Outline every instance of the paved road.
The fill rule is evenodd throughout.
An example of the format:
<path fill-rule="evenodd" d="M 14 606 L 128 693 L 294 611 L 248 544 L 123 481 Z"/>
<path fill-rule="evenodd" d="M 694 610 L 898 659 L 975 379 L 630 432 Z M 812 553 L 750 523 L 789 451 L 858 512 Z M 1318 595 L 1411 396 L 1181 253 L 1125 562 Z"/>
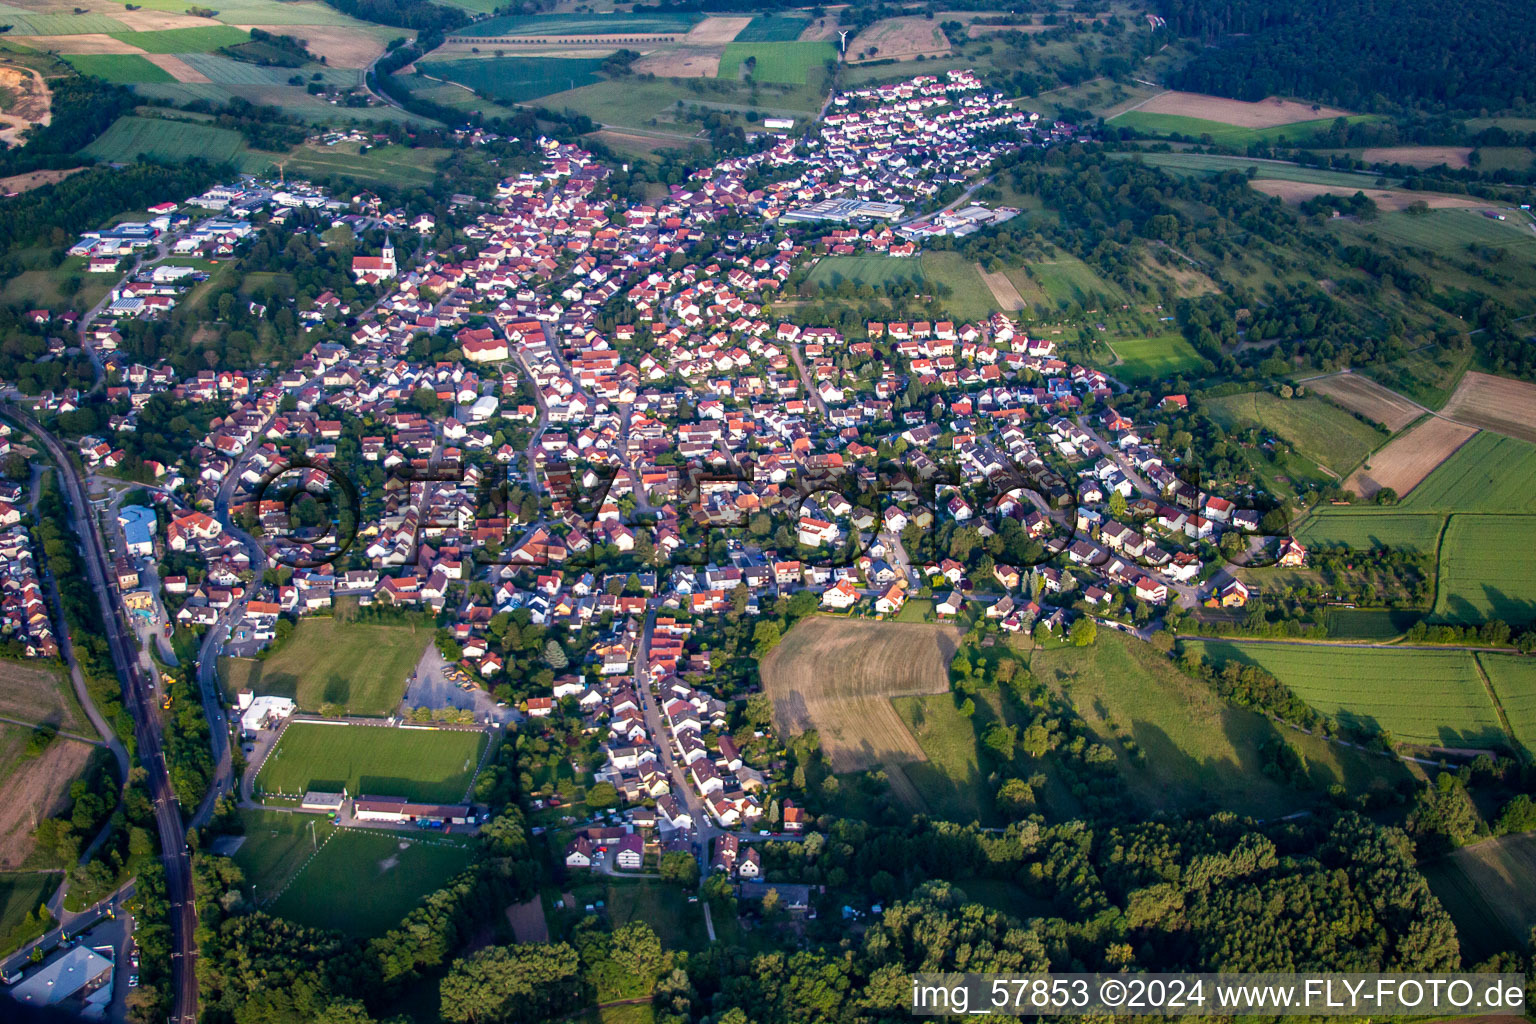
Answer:
<path fill-rule="evenodd" d="M 121 906 L 136 893 L 135 882 L 130 880 L 114 892 L 92 905 L 79 912 L 68 912 L 50 901 L 49 908 L 59 923 L 40 938 L 23 946 L 0 963 L 0 971 L 7 977 L 17 977 L 29 964 L 32 950 L 39 947 L 47 951 L 58 945 L 64 935 L 75 936 L 73 929 L 98 919 L 110 908 L 116 912 L 119 922 L 131 917 Z M 99 929 L 92 929 L 93 934 Z"/>
<path fill-rule="evenodd" d="M 176 1024 L 197 1024 L 195 907 L 190 860 L 180 807 L 172 787 L 162 745 L 157 708 L 138 665 L 138 646 L 125 625 L 126 615 L 110 582 L 110 567 L 85 488 L 63 445 L 21 408 L 7 405 L 3 412 L 26 428 L 47 448 L 59 469 L 82 550 L 88 580 L 99 602 L 108 642 L 134 720 L 139 756 L 147 770 L 146 779 L 154 809 L 166 874 L 167 891 L 171 906 L 172 958 L 171 968 L 173 1011 L 171 1019 Z"/>

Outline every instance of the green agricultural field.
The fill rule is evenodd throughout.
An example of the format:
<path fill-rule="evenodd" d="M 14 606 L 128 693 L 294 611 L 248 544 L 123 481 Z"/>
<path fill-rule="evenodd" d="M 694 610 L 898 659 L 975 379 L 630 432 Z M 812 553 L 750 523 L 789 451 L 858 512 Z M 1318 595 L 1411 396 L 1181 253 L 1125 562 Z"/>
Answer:
<path fill-rule="evenodd" d="M 1435 618 L 1440 621 L 1479 623 L 1495 617 L 1511 623 L 1525 623 L 1536 619 L 1536 529 L 1536 515 L 1452 515 L 1441 544 Z"/>
<path fill-rule="evenodd" d="M 826 285 L 834 287 L 844 280 L 878 289 L 901 282 L 909 282 L 928 289 L 941 284 L 949 289 L 949 294 L 941 303 L 950 314 L 963 320 L 978 320 L 988 316 L 999 307 L 972 264 L 955 251 L 930 252 L 915 258 L 864 255 L 823 257 L 812 270 L 807 280 L 814 286 Z"/>
<path fill-rule="evenodd" d="M 412 35 L 409 31 L 366 23 L 350 17 L 318 0 L 230 0 L 218 4 L 214 19 L 228 25 L 332 26 L 357 28 L 363 31 L 383 29 L 396 34 Z M 188 0 L 118 0 L 144 9 L 184 14 L 189 5 Z M 127 26 L 120 26 L 115 31 L 127 31 Z"/>
<path fill-rule="evenodd" d="M 324 82 L 342 87 L 353 87 L 361 84 L 361 70 L 351 68 L 327 68 L 317 64 L 307 65 L 301 68 L 265 67 L 231 58 L 219 53 L 189 53 L 180 55 L 181 60 L 196 71 L 207 77 L 214 85 L 230 87 L 286 87 L 307 96 L 302 86 L 289 85 L 291 78 L 299 76 L 307 82 L 314 74 L 319 74 Z"/>
<path fill-rule="evenodd" d="M 60 873 L 37 872 L 0 873 L 0 955 L 5 955 L 44 932 L 43 924 L 35 919 L 31 925 L 27 924 L 27 917 L 45 904 L 64 876 Z"/>
<path fill-rule="evenodd" d="M 431 630 L 409 626 L 340 621 L 332 617 L 304 617 L 287 642 L 264 659 L 222 659 L 221 672 L 228 695 L 245 688 L 261 694 L 292 697 L 303 710 L 317 711 L 325 704 L 343 705 L 350 714 L 383 716 L 395 711 L 402 697 L 407 679 L 431 639 Z"/>
<path fill-rule="evenodd" d="M 255 785 L 264 792 L 298 797 L 307 791 L 340 792 L 344 789 L 351 795 L 390 796 L 431 803 L 456 803 L 462 801 L 476 773 L 487 736 L 478 731 L 292 722 L 260 770 Z"/>
<path fill-rule="evenodd" d="M 599 74 L 604 58 L 493 57 L 421 63 L 418 71 L 425 76 L 459 84 L 504 103 L 520 103 L 603 81 Z"/>
<path fill-rule="evenodd" d="M 201 157 L 214 163 L 234 160 L 245 148 L 244 139 L 238 132 L 196 123 L 130 116 L 121 117 L 81 152 L 104 161 L 128 163 L 135 161 L 141 153 L 172 162 Z"/>
<path fill-rule="evenodd" d="M 299 872 L 268 909 L 276 915 L 312 927 L 337 930 L 354 937 L 374 937 L 393 927 L 427 895 L 437 890 L 474 862 L 476 850 L 470 839 L 424 832 L 369 831 L 349 828 L 337 830 Z"/>
<path fill-rule="evenodd" d="M 338 174 L 363 181 L 402 186 L 431 184 L 436 178 L 435 168 L 448 153 L 445 149 L 423 148 L 414 149 L 392 145 L 372 148 L 366 153 L 349 152 L 340 146 L 322 149 L 301 145 L 284 158 L 284 167 L 288 173 L 319 177 Z"/>
<path fill-rule="evenodd" d="M 1529 751 L 1536 754 L 1536 660 L 1526 657 L 1480 653 L 1476 656 L 1490 683 L 1514 735 Z"/>
<path fill-rule="evenodd" d="M 1409 494 L 1399 507 L 1416 512 L 1485 512 L 1505 514 L 1513 512 L 1536 511 L 1536 446 L 1484 430 L 1476 435 L 1441 464 Z"/>
<path fill-rule="evenodd" d="M 1422 617 L 1422 613 L 1409 609 L 1388 609 L 1332 608 L 1327 611 L 1327 623 L 1328 635 L 1333 638 L 1373 641 L 1389 641 L 1401 636 Z"/>
<path fill-rule="evenodd" d="M 1329 118 L 1266 128 L 1245 128 L 1186 116 L 1129 111 L 1109 119 L 1116 128 L 1131 128 L 1149 135 L 1181 135 L 1193 137 L 1210 136 L 1215 144 L 1241 149 L 1253 143 L 1272 143 L 1284 138 L 1293 142 L 1299 142 L 1333 126 L 1335 119 Z M 1351 124 L 1378 120 L 1374 115 L 1353 115 L 1347 119 Z"/>
<path fill-rule="evenodd" d="M 1434 746 L 1487 747 L 1509 743 L 1471 653 L 1465 651 L 1343 647 L 1332 645 L 1190 640 L 1209 662 L 1220 665 L 1232 660 L 1257 665 L 1275 676 L 1315 708 L 1342 723 L 1355 722 L 1387 729 L 1395 740 Z"/>
<path fill-rule="evenodd" d="M 699 13 L 677 13 L 656 12 L 627 14 L 558 14 L 512 15 L 493 18 L 457 29 L 451 34 L 459 36 L 494 37 L 507 36 L 563 36 L 685 34 L 706 16 Z"/>
<path fill-rule="evenodd" d="M 1029 264 L 1022 268 L 1006 271 L 1008 275 L 1025 298 L 1040 302 L 1042 294 L 1047 304 L 1059 307 L 1073 302 L 1086 308 L 1122 304 L 1129 299 L 1119 286 L 1102 278 L 1084 262 L 1074 257 L 1063 255 L 1057 258 Z"/>
<path fill-rule="evenodd" d="M 106 15 L 88 12 L 76 13 L 41 13 L 37 11 L 8 5 L 0 5 L 0 24 L 11 25 L 9 36 L 52 35 L 72 35 L 122 32 L 128 30 L 126 25 Z"/>
<path fill-rule="evenodd" d="M 1131 381 L 1174 378 L 1180 374 L 1200 369 L 1206 362 L 1180 334 L 1171 333 L 1151 338 L 1112 341 L 1108 344 L 1121 361 L 1108 370 L 1116 376 Z"/>
<path fill-rule="evenodd" d="M 744 117 L 753 110 L 761 115 L 807 118 L 818 111 L 826 93 L 826 74 L 817 73 L 810 83 L 793 86 L 756 85 L 718 78 L 636 80 L 632 78 L 606 81 L 541 98 L 539 106 L 584 114 L 605 125 L 636 129 L 645 134 L 654 134 L 678 149 L 701 143 L 699 122 L 686 120 L 687 114 L 717 112 L 728 114 L 745 128 L 753 127 Z"/>
<path fill-rule="evenodd" d="M 1498 952 L 1518 948 L 1528 940 L 1531 928 L 1536 924 L 1536 887 L 1529 883 L 1536 874 L 1536 832 L 1490 839 L 1461 848 L 1446 857 L 1425 866 L 1424 873 L 1432 889 L 1454 920 L 1466 962 L 1474 962 Z"/>
<path fill-rule="evenodd" d="M 81 54 L 62 57 L 82 75 L 99 77 L 106 81 L 119 84 L 162 83 L 176 81 L 168 72 L 138 54 Z"/>
<path fill-rule="evenodd" d="M 1298 537 L 1306 545 L 1346 546 L 1353 549 L 1404 548 L 1429 553 L 1437 551 L 1444 517 L 1434 514 L 1407 514 L 1384 510 L 1324 507 L 1307 516 L 1298 531 Z"/>
<path fill-rule="evenodd" d="M 1246 174 L 1251 168 L 1255 178 L 1285 180 L 1357 189 L 1375 187 L 1383 180 L 1379 176 L 1307 167 L 1282 161 L 1217 154 L 1174 152 L 1128 152 L 1111 155 L 1123 159 L 1138 159 L 1150 166 L 1160 167 L 1174 174 L 1205 175 L 1237 170 Z M 1386 185 L 1399 184 L 1399 179 L 1386 179 Z"/>
<path fill-rule="evenodd" d="M 809 18 L 767 15 L 756 16 L 736 37 L 734 41 L 745 43 L 789 41 L 796 41 L 810 22 Z"/>
<path fill-rule="evenodd" d="M 757 82 L 803 85 L 810 81 L 811 73 L 837 56 L 837 49 L 831 42 L 815 41 L 811 42 L 734 42 L 726 45 L 719 66 L 718 77 L 733 80 L 748 74 Z M 743 67 L 749 58 L 755 58 L 755 65 L 748 69 Z"/>
<path fill-rule="evenodd" d="M 1344 476 L 1390 437 L 1386 432 L 1319 398 L 1311 397 L 1287 400 L 1267 392 L 1252 392 L 1209 400 L 1203 403 L 1203 409 L 1211 418 L 1231 432 L 1256 427 L 1283 440 L 1304 456 Z"/>
<path fill-rule="evenodd" d="M 701 906 L 679 898 L 675 886 L 646 880 L 616 880 L 607 883 L 604 887 L 605 912 L 614 929 L 636 921 L 643 921 L 654 929 L 664 948 L 671 949 L 702 950 L 709 942 Z"/>
<path fill-rule="evenodd" d="M 149 53 L 162 54 L 194 54 L 214 51 L 221 47 L 241 44 L 250 41 L 250 34 L 242 29 L 224 25 L 140 32 L 112 32 L 113 38 Z"/>
<path fill-rule="evenodd" d="M 1278 725 L 1261 715 L 1223 703 L 1205 684 L 1186 675 L 1149 645 L 1116 632 L 1101 630 L 1097 642 L 1087 649 L 1068 646 L 1034 652 L 1029 665 L 1034 678 L 1066 696 L 1105 746 L 1115 751 L 1121 772 L 1132 792 L 1148 809 L 1176 811 L 1197 806 L 1212 806 L 1267 818 L 1306 806 L 1336 783 L 1354 794 L 1394 784 L 1404 773 L 1390 763 Z M 1278 737 L 1291 744 L 1305 764 L 1311 792 L 1296 791 L 1273 780 L 1262 771 L 1263 747 Z M 1140 753 L 1132 755 L 1127 738 Z"/>
<path fill-rule="evenodd" d="M 1482 211 L 1467 209 L 1433 209 L 1421 214 L 1402 212 L 1387 212 L 1370 221 L 1361 222 L 1340 220 L 1335 230 L 1343 234 L 1369 239 L 1374 236 L 1390 245 L 1419 247 L 1443 255 L 1464 254 L 1469 244 L 1507 250 L 1526 259 L 1536 256 L 1536 234 L 1531 231 L 1529 220 L 1520 211 L 1510 211 L 1503 222 L 1483 215 Z"/>

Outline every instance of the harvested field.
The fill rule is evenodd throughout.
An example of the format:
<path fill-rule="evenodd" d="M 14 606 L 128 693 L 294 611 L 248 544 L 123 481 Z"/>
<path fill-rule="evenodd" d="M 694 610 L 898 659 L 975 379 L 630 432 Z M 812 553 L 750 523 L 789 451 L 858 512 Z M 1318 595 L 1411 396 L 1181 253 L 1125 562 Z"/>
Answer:
<path fill-rule="evenodd" d="M 1307 381 L 1305 385 L 1313 391 L 1326 396 L 1347 409 L 1375 421 L 1394 433 L 1407 427 L 1427 410 L 1365 376 L 1345 372 L 1324 378 Z"/>
<path fill-rule="evenodd" d="M 651 73 L 661 77 L 714 77 L 718 74 L 723 45 L 712 48 L 664 49 L 655 51 L 635 62 L 632 68 L 637 73 Z"/>
<path fill-rule="evenodd" d="M 1461 423 L 1479 427 L 1536 444 L 1536 386 L 1530 383 L 1469 370 L 1464 376 L 1441 413 Z"/>
<path fill-rule="evenodd" d="M 1004 272 L 987 273 L 978 265 L 976 269 L 1001 309 L 1005 311 L 1018 311 L 1026 308 L 1026 303 L 1013 282 Z"/>
<path fill-rule="evenodd" d="M 28 38 L 27 45 L 36 49 L 53 52 L 63 55 L 88 54 L 120 54 L 143 53 L 139 48 L 104 33 L 88 33 L 75 35 L 33 36 Z"/>
<path fill-rule="evenodd" d="M 1425 874 L 1433 890 L 1451 916 L 1468 957 L 1484 957 L 1498 950 L 1514 948 L 1527 939 L 1536 919 L 1536 888 L 1530 881 L 1536 874 L 1536 834 L 1527 833 L 1487 840 L 1469 845 L 1426 867 Z"/>
<path fill-rule="evenodd" d="M 1419 426 L 1397 438 L 1369 457 L 1367 463 L 1348 477 L 1344 486 L 1365 498 L 1373 498 L 1382 488 L 1391 488 L 1401 497 L 1406 496 L 1438 466 L 1477 433 L 1477 429 L 1439 417 L 1431 417 Z"/>
<path fill-rule="evenodd" d="M 709 17 L 693 27 L 681 41 L 688 45 L 701 45 L 722 44 L 732 41 L 753 19 L 749 17 Z"/>
<path fill-rule="evenodd" d="M 1478 209 L 1495 205 L 1488 201 L 1470 197 L 1401 190 L 1388 190 L 1372 188 L 1356 189 L 1345 187 L 1272 179 L 1253 179 L 1249 185 L 1263 193 L 1277 197 L 1288 203 L 1298 204 L 1314 197 L 1327 194 L 1349 196 L 1361 191 L 1384 211 L 1402 211 L 1415 202 L 1423 201 L 1430 209 L 1453 208 Z"/>
<path fill-rule="evenodd" d="M 829 41 L 837 38 L 837 19 L 834 15 L 812 20 L 799 35 L 799 41 Z"/>
<path fill-rule="evenodd" d="M 191 83 L 210 83 L 209 77 L 186 63 L 181 57 L 168 54 L 147 54 L 146 59 L 168 73 L 178 82 Z"/>
<path fill-rule="evenodd" d="M 1248 102 L 1195 93 L 1169 91 L 1154 97 L 1136 109 L 1144 112 L 1189 117 L 1219 122 L 1239 127 L 1266 128 L 1349 115 L 1348 111 L 1275 98 L 1254 102 Z"/>
<path fill-rule="evenodd" d="M 798 624 L 764 660 L 761 667 L 765 691 L 774 701 L 776 725 L 785 736 L 815 728 L 836 773 L 864 770 L 880 763 L 925 760 L 925 754 L 891 704 L 890 698 L 945 693 L 949 688 L 949 666 L 963 633 L 958 628 L 816 616 Z"/>
<path fill-rule="evenodd" d="M 543 943 L 549 941 L 549 930 L 541 899 L 536 896 L 523 903 L 509 905 L 505 911 L 508 922 L 518 943 Z"/>
<path fill-rule="evenodd" d="M 306 41 L 307 49 L 317 57 L 324 56 L 328 66 L 344 68 L 365 68 L 385 50 L 385 42 L 382 37 L 337 26 L 250 25 L 241 25 L 240 28 L 247 30 L 258 28 L 269 33 L 293 35 Z"/>
<path fill-rule="evenodd" d="M 1453 168 L 1465 168 L 1469 166 L 1468 157 L 1471 151 L 1470 147 L 1439 146 L 1369 147 L 1360 153 L 1361 159 L 1369 163 L 1394 163 L 1423 168 L 1435 167 L 1443 164 Z"/>
<path fill-rule="evenodd" d="M 132 31 L 160 31 L 176 29 L 209 27 L 210 20 L 175 12 L 144 9 L 134 10 L 118 10 L 113 8 L 112 17 L 128 26 Z"/>
<path fill-rule="evenodd" d="M 902 17 L 881 20 L 869 26 L 848 44 L 848 63 L 857 63 L 861 60 L 912 60 L 920 54 L 928 57 L 949 55 L 948 41 L 936 22 L 920 17 Z"/>
<path fill-rule="evenodd" d="M 85 169 L 85 166 L 60 170 L 40 170 L 3 178 L 0 178 L 0 194 L 13 192 L 20 193 L 46 185 L 53 184 Z"/>

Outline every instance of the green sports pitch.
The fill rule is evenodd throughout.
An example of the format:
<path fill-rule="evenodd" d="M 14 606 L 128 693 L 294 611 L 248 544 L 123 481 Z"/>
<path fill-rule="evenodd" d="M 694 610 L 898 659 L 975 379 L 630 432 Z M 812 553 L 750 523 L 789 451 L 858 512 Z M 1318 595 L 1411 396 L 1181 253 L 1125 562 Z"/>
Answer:
<path fill-rule="evenodd" d="M 376 796 L 393 796 L 421 802 L 456 803 L 464 799 L 477 770 L 488 736 L 480 731 L 399 728 L 382 726 L 296 722 L 289 725 L 258 773 L 256 787 L 262 793 L 297 797 L 310 790 Z"/>

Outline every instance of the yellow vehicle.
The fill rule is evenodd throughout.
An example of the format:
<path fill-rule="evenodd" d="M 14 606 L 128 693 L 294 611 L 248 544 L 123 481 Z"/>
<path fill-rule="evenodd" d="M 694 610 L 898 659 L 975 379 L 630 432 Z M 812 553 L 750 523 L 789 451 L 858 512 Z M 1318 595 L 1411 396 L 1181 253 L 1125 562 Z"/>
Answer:
<path fill-rule="evenodd" d="M 168 709 L 172 706 L 173 698 L 170 693 L 166 693 L 161 700 L 161 705 L 162 709 Z"/>

